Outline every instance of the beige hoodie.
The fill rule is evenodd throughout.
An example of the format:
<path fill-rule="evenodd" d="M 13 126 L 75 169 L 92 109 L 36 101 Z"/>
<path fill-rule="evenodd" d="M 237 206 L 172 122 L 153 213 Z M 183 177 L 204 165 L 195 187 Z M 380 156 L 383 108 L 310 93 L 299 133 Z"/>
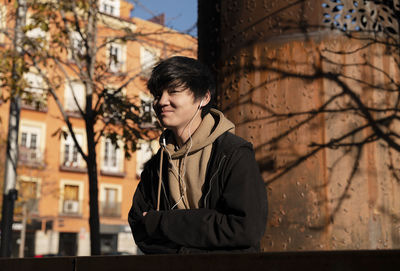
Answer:
<path fill-rule="evenodd" d="M 169 189 L 172 197 L 175 203 L 173 208 L 184 209 L 194 209 L 199 207 L 199 203 L 202 193 L 202 187 L 205 181 L 207 165 L 211 155 L 212 143 L 222 134 L 227 131 L 234 133 L 234 124 L 224 117 L 223 113 L 215 109 L 211 109 L 209 114 L 206 115 L 197 129 L 192 135 L 192 140 L 189 139 L 180 149 L 177 149 L 173 134 L 167 130 L 163 133 L 162 138 L 165 137 L 167 144 L 165 148 L 165 153 L 169 161 L 168 177 L 169 175 Z"/>

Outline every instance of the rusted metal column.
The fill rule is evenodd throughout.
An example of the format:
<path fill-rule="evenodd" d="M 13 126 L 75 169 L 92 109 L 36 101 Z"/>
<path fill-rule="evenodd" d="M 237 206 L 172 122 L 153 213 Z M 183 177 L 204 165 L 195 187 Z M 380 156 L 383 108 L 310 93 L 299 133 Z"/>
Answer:
<path fill-rule="evenodd" d="M 236 133 L 253 143 L 269 196 L 269 221 L 262 245 L 263 251 L 360 249 L 400 248 L 400 242 L 400 204 L 395 195 L 400 191 L 399 183 L 390 171 L 390 159 L 398 159 L 397 152 L 390 157 L 386 143 L 381 141 L 362 143 L 372 130 L 358 128 L 367 121 L 356 101 L 359 96 L 363 105 L 380 105 L 394 98 L 393 94 L 378 92 L 372 86 L 390 85 L 390 80 L 381 71 L 385 71 L 397 81 L 398 68 L 393 60 L 380 45 L 366 47 L 362 39 L 350 39 L 324 22 L 329 18 L 333 24 L 339 18 L 331 18 L 327 11 L 337 10 L 342 12 L 342 20 L 352 19 L 348 15 L 361 6 L 362 1 L 283 0 L 227 0 L 215 1 L 199 1 L 199 59 L 216 68 L 217 85 L 220 108 L 237 126 Z M 209 42 L 207 29 L 212 29 L 216 26 L 212 38 L 215 45 L 202 48 L 202 44 Z M 211 15 L 215 25 L 207 25 L 200 19 Z M 340 147 L 334 143 L 351 131 L 355 132 L 343 141 Z M 373 64 L 362 65 L 368 61 Z"/>

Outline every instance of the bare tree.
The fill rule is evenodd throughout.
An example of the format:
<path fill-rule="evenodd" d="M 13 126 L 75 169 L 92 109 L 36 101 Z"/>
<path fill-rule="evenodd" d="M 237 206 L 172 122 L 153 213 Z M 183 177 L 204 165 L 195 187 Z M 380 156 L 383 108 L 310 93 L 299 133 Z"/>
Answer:
<path fill-rule="evenodd" d="M 10 256 L 11 250 L 11 231 L 13 219 L 14 203 L 17 196 L 16 193 L 16 184 L 18 152 L 18 136 L 20 109 L 20 95 L 21 89 L 18 83 L 21 79 L 22 71 L 19 66 L 20 60 L 23 56 L 22 40 L 23 38 L 23 29 L 25 25 L 25 18 L 27 10 L 27 5 L 25 0 L 19 0 L 17 3 L 13 42 L 13 53 L 11 53 L 11 77 L 9 81 L 11 93 L 9 116 L 9 121 L 6 156 L 4 180 L 4 189 L 2 209 L 1 240 L 1 256 L 6 257 Z"/>
<path fill-rule="evenodd" d="M 123 148 L 128 158 L 136 148 L 137 140 L 143 137 L 148 138 L 146 130 L 139 127 L 141 122 L 138 97 L 124 91 L 140 73 L 140 66 L 123 73 L 120 68 L 123 64 L 118 56 L 112 52 L 112 45 L 116 43 L 123 44 L 136 40 L 136 35 L 133 31 L 133 24 L 128 22 L 116 23 L 117 19 L 99 12 L 98 1 L 38 1 L 34 0 L 28 2 L 29 16 L 23 39 L 18 41 L 17 46 L 22 49 L 22 57 L 16 58 L 17 68 L 21 75 L 17 83 L 25 103 L 29 104 L 39 110 L 47 105 L 46 99 L 54 99 L 68 130 L 59 129 L 56 133 L 62 137 L 71 136 L 78 151 L 85 162 L 88 173 L 89 182 L 91 255 L 100 255 L 99 215 L 98 208 L 98 177 L 96 146 L 103 137 L 107 137 L 117 148 Z M 73 116 L 61 101 L 59 88 L 63 85 L 64 80 L 72 91 L 73 100 L 77 111 Z M 78 116 L 84 120 L 87 140 L 87 152 L 83 147 L 83 142 L 79 141 L 71 121 L 71 117 Z M 43 86 L 33 86 L 23 75 L 28 73 L 34 73 L 44 82 Z M 2 52 L 3 62 L 11 61 L 16 47 L 14 46 Z M 98 27 L 108 27 L 113 30 L 112 35 L 105 37 L 98 37 Z M 74 88 L 74 82 L 78 82 L 84 85 L 84 104 Z M 8 76 L 7 65 L 4 65 L 2 76 L 3 85 L 12 89 Z M 12 37 L 13 33 L 6 33 L 8 37 Z M 104 57 L 109 50 L 108 57 Z M 10 98 L 14 97 L 11 92 Z"/>

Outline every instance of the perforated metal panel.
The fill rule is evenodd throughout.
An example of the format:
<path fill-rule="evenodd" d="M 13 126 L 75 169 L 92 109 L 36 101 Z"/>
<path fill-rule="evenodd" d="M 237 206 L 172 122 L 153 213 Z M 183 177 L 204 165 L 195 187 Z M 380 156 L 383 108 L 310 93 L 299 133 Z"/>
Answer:
<path fill-rule="evenodd" d="M 396 147 L 399 142 L 398 103 L 399 70 L 398 63 L 398 25 L 389 11 L 371 1 L 316 0 L 312 1 L 273 1 L 219 1 L 208 6 L 199 0 L 199 17 L 208 9 L 213 11 L 216 30 L 209 36 L 199 19 L 199 58 L 215 68 L 219 93 L 219 103 L 223 111 L 237 125 L 236 132 L 253 143 L 258 161 L 267 187 L 269 198 L 269 219 L 266 233 L 262 242 L 262 248 L 266 251 L 304 250 L 367 249 L 400 248 L 400 182 L 398 176 L 399 151 Z M 214 42 L 205 53 L 201 47 L 207 37 Z M 368 23 L 363 25 L 363 16 L 367 16 Z M 392 6 L 398 10 L 396 1 Z M 214 58 L 206 57 L 212 53 Z"/>

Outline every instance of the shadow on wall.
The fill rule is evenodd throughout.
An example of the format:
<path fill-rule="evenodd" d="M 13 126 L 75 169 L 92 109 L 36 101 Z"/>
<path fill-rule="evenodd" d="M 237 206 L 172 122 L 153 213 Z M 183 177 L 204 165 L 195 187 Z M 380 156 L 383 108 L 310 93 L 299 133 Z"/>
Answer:
<path fill-rule="evenodd" d="M 223 1 L 220 7 L 221 19 L 220 62 L 218 80 L 220 92 L 219 104 L 227 116 L 237 124 L 237 133 L 253 142 L 262 173 L 268 190 L 270 207 L 268 228 L 262 246 L 265 251 L 347 249 L 400 248 L 400 221 L 397 215 L 400 203 L 395 195 L 400 192 L 400 141 L 399 108 L 400 98 L 399 63 L 399 36 L 400 6 L 390 1 L 357 1 L 329 0 L 319 1 L 318 7 L 313 1 L 298 1 L 233 1 Z"/>

